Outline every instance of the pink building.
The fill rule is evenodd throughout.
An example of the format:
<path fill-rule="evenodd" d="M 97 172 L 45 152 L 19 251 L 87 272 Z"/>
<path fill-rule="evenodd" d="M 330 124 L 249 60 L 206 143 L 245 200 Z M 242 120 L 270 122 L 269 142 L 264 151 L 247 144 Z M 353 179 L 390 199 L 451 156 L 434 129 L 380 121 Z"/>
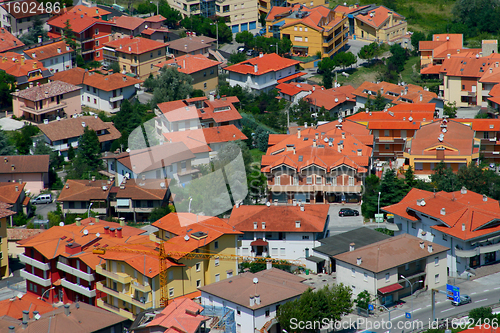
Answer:
<path fill-rule="evenodd" d="M 55 81 L 36 86 L 12 93 L 13 97 L 13 112 L 16 117 L 23 117 L 27 120 L 38 123 L 72 116 L 72 115 L 81 113 L 80 92 L 81 87 L 70 84 L 60 81 Z"/>
<path fill-rule="evenodd" d="M 48 174 L 49 170 L 49 155 L 17 155 L 15 156 L 2 156 L 0 160 L 0 182 L 21 184 L 25 183 L 24 190 L 29 190 L 32 194 L 37 194 L 49 186 L 49 178 Z M 7 191 L 3 187 L 2 191 Z M 11 201 L 7 203 L 13 204 Z"/>

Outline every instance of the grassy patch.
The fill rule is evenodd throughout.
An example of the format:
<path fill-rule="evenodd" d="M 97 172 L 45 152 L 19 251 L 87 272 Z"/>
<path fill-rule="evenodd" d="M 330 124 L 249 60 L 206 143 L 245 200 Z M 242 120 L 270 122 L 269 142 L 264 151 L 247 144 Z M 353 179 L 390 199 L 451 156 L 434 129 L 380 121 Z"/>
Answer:
<path fill-rule="evenodd" d="M 342 85 L 351 85 L 355 88 L 358 88 L 363 82 L 368 81 L 372 82 L 375 81 L 379 73 L 384 70 L 384 65 L 379 62 L 368 66 L 362 66 L 355 68 L 351 69 L 347 69 L 343 71 L 340 71 L 337 75 L 337 81 Z M 340 74 L 343 72 L 349 73 L 349 77 L 346 77 Z"/>
<path fill-rule="evenodd" d="M 256 148 L 252 149 L 250 151 L 252 157 L 252 161 L 255 162 L 261 162 L 262 157 L 265 153 L 260 150 Z"/>

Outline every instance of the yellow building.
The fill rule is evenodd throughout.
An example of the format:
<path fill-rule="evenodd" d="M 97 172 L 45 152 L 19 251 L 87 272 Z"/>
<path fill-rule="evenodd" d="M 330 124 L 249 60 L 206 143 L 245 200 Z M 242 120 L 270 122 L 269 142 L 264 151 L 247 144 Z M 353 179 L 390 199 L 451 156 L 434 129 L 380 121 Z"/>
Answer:
<path fill-rule="evenodd" d="M 15 212 L 8 209 L 12 206 L 3 202 L 0 202 L 0 279 L 4 278 L 9 276 L 8 253 L 7 228 L 8 221 L 10 216 L 15 215 Z"/>
<path fill-rule="evenodd" d="M 96 272 L 107 278 L 100 282 L 96 283 L 97 290 L 107 294 L 97 301 L 98 306 L 133 320 L 138 313 L 148 308 L 155 308 L 160 306 L 161 289 L 159 275 L 159 261 L 155 249 L 160 239 L 165 241 L 165 252 L 173 251 L 182 253 L 171 253 L 168 260 L 166 294 L 167 303 L 175 298 L 183 296 L 192 298 L 200 296 L 199 287 L 222 280 L 237 274 L 238 263 L 234 260 L 224 260 L 214 256 L 208 259 L 196 258 L 185 253 L 207 253 L 225 255 L 235 255 L 237 251 L 237 237 L 241 232 L 236 231 L 221 219 L 214 217 L 199 216 L 188 213 L 171 213 L 154 223 L 159 230 L 156 234 L 150 235 L 150 240 L 145 236 L 139 236 L 136 240 L 127 242 L 141 245 L 128 245 L 126 250 L 120 251 L 116 250 L 108 251 L 100 257 L 106 260 L 105 264 L 97 267 Z M 144 251 L 151 251 L 150 255 Z"/>
<path fill-rule="evenodd" d="M 131 38 L 127 37 L 109 42 L 104 44 L 103 52 L 104 60 L 104 64 L 108 66 L 114 62 L 118 62 L 122 72 L 135 74 L 140 79 L 147 79 L 151 73 L 156 73 L 159 69 L 153 65 L 166 61 L 166 48 L 168 44 L 140 37 Z"/>
<path fill-rule="evenodd" d="M 354 15 L 354 34 L 356 39 L 366 40 L 364 41 L 404 44 L 403 38 L 407 35 L 407 22 L 403 16 L 383 6 L 376 6 L 378 7 L 364 9 Z M 408 45 L 401 45 L 404 47 Z"/>
<path fill-rule="evenodd" d="M 328 3 L 324 0 L 290 0 L 286 1 L 282 0 L 259 0 L 258 6 L 259 12 L 259 16 L 268 14 L 272 7 L 276 6 L 281 7 L 293 6 L 293 5 L 297 4 L 310 7 L 310 8 L 318 6 L 327 5 L 328 7 Z"/>
<path fill-rule="evenodd" d="M 319 6 L 310 8 L 297 4 L 290 7 L 273 7 L 266 18 L 266 37 L 285 38 L 290 39 L 293 45 L 291 53 L 302 56 L 314 56 L 321 51 L 321 58 L 326 57 L 330 57 L 343 49 L 347 42 L 348 24 L 347 17 L 324 6 Z"/>

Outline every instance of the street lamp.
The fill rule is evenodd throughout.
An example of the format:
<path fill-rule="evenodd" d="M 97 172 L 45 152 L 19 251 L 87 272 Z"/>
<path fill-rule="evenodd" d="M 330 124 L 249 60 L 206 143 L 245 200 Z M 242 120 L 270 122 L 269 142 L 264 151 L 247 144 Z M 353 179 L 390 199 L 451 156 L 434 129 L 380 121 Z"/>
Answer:
<path fill-rule="evenodd" d="M 88 216 L 86 217 L 90 218 L 90 211 L 92 204 L 93 206 L 93 201 L 92 203 L 91 201 L 88 209 Z"/>
<path fill-rule="evenodd" d="M 188 214 L 189 212 L 190 214 L 191 208 L 192 197 L 189 197 Z"/>
<path fill-rule="evenodd" d="M 274 46 L 276 46 L 276 54 L 278 54 L 279 56 L 278 49 L 278 43 Z M 271 44 L 270 47 L 271 45 L 271 47 L 275 45 Z"/>
<path fill-rule="evenodd" d="M 380 200 L 381 192 L 378 192 L 378 214 L 380 214 Z"/>
<path fill-rule="evenodd" d="M 159 15 L 159 1 L 156 1 L 157 11 L 157 15 Z M 153 4 L 153 1 L 150 1 L 151 4 Z"/>
<path fill-rule="evenodd" d="M 210 23 L 210 25 L 215 25 L 216 27 L 216 32 L 217 46 L 217 50 L 219 47 L 218 32 L 218 22 L 214 23 Z"/>
<path fill-rule="evenodd" d="M 415 284 L 424 282 L 421 280 L 417 281 L 412 284 L 405 276 L 401 275 L 400 276 L 401 278 L 405 280 L 410 284 L 411 290 L 411 295 L 410 293 L 411 299 L 411 314 L 413 320 L 413 318 L 413 285 Z"/>
<path fill-rule="evenodd" d="M 55 287 L 52 287 L 48 289 L 43 292 L 41 297 L 39 298 L 44 301 L 45 301 L 43 297 L 44 297 L 45 293 L 51 290 L 55 289 Z"/>

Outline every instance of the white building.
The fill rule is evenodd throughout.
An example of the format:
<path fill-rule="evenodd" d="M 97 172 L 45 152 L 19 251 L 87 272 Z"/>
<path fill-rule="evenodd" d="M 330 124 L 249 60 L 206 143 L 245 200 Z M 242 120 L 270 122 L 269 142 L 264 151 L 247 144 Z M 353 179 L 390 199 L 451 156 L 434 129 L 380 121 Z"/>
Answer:
<path fill-rule="evenodd" d="M 81 102 L 82 106 L 87 106 L 91 108 L 108 112 L 115 113 L 119 111 L 121 104 L 125 99 L 129 99 L 135 95 L 138 88 L 143 81 L 129 76 L 117 73 L 107 75 L 103 75 L 95 72 L 89 72 L 81 68 L 78 67 L 62 72 L 55 73 L 51 80 L 58 80 L 82 87 L 81 92 Z"/>
<path fill-rule="evenodd" d="M 299 260 L 305 263 L 307 258 L 312 253 L 312 249 L 320 245 L 318 240 L 326 237 L 329 223 L 329 205 L 322 204 L 302 206 L 282 206 L 272 205 L 268 206 L 242 205 L 234 206 L 228 223 L 244 233 L 240 238 L 238 254 L 243 256 L 266 257 L 294 260 Z"/>
<path fill-rule="evenodd" d="M 42 6 L 37 0 L 22 0 L 20 1 L 5 1 L 0 7 L 0 15 L 1 25 L 15 36 L 19 37 L 28 32 L 32 28 L 34 17 L 37 16 L 42 21 L 44 30 L 48 31 L 47 19 L 52 15 L 47 11 L 41 9 L 46 8 L 46 4 Z"/>
<path fill-rule="evenodd" d="M 368 291 L 371 297 L 376 299 L 377 304 L 381 304 L 389 306 L 403 297 L 409 295 L 411 291 L 409 280 L 413 285 L 413 292 L 421 288 L 436 289 L 447 284 L 446 255 L 448 248 L 437 244 L 422 240 L 407 234 L 403 234 L 334 256 L 336 263 L 336 271 L 337 283 L 343 283 L 353 289 L 353 298 L 363 291 Z"/>
<path fill-rule="evenodd" d="M 467 274 L 474 274 L 474 268 L 497 262 L 500 258 L 500 226 L 497 221 L 500 217 L 500 211 L 499 202 L 477 193 L 471 192 L 462 187 L 462 190 L 450 193 L 444 192 L 434 193 L 413 188 L 398 204 L 382 208 L 385 212 L 394 214 L 394 222 L 399 230 L 395 234 L 407 234 L 418 237 L 426 241 L 430 241 L 449 248 L 447 255 L 448 276 L 459 276 Z"/>
<path fill-rule="evenodd" d="M 65 42 L 58 39 L 53 39 L 46 42 L 33 45 L 23 51 L 27 58 L 42 62 L 43 66 L 50 70 L 52 74 L 62 71 L 68 70 L 73 68 L 73 54 L 74 50 L 68 45 Z"/>
<path fill-rule="evenodd" d="M 301 62 L 294 60 L 281 57 L 275 53 L 267 54 L 263 55 L 262 53 L 257 57 L 253 58 L 225 68 L 229 75 L 227 80 L 232 88 L 237 85 L 259 92 L 266 92 L 272 89 L 279 83 L 278 81 L 287 78 L 291 79 L 303 75 L 296 71 L 296 66 Z"/>
<path fill-rule="evenodd" d="M 234 312 L 237 333 L 253 333 L 265 328 L 265 332 L 274 333 L 278 333 L 278 327 L 276 318 L 276 312 L 279 306 L 298 297 L 310 287 L 302 283 L 305 279 L 278 269 L 268 267 L 268 269 L 254 274 L 249 272 L 244 273 L 200 288 L 201 292 L 201 302 L 205 309 L 209 311 L 213 308 L 223 308 L 225 313 L 230 311 Z"/>

